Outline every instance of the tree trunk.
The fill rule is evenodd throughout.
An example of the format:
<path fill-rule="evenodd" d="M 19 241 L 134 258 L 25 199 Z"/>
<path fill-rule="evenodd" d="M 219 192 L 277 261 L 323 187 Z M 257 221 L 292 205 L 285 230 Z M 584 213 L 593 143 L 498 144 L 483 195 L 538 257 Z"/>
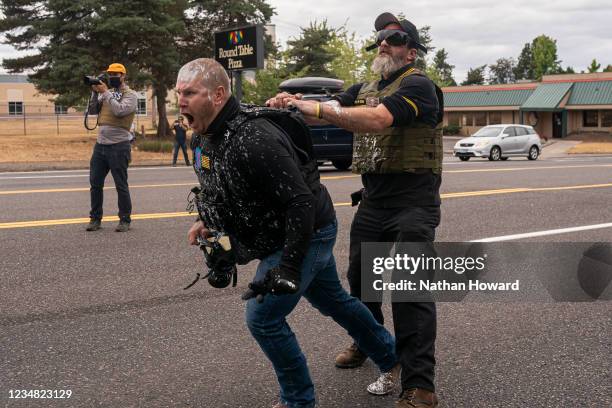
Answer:
<path fill-rule="evenodd" d="M 168 120 L 166 110 L 166 101 L 167 91 L 163 86 L 157 86 L 154 90 L 156 98 L 158 117 L 157 138 L 162 139 L 172 136 L 172 132 Z"/>

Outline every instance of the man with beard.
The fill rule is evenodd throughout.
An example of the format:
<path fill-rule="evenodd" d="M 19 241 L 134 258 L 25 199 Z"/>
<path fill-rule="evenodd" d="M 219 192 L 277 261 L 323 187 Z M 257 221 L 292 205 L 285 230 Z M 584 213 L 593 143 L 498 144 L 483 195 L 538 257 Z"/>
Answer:
<path fill-rule="evenodd" d="M 342 287 L 338 278 L 333 253 L 337 230 L 335 213 L 329 193 L 321 183 L 315 158 L 297 145 L 277 123 L 265 116 L 265 108 L 253 111 L 241 106 L 231 94 L 227 74 L 219 63 L 211 59 L 202 58 L 186 63 L 179 72 L 176 86 L 180 111 L 194 131 L 192 146 L 194 153 L 193 165 L 201 187 L 199 217 L 188 233 L 189 242 L 195 246 L 198 237 L 206 238 L 212 228 L 229 236 L 235 260 L 240 265 L 260 258 L 254 281 L 250 286 L 246 314 L 248 328 L 274 367 L 280 387 L 280 401 L 275 408 L 310 408 L 315 406 L 314 388 L 304 356 L 286 319 L 303 296 L 324 315 L 329 316 L 346 330 L 383 372 L 399 370 L 392 336 L 360 301 L 349 295 Z M 251 296 L 263 286 L 272 288 L 266 296 L 257 300 Z"/>
<path fill-rule="evenodd" d="M 430 250 L 440 218 L 440 194 L 442 155 L 442 140 L 439 125 L 442 121 L 443 103 L 441 90 L 421 72 L 414 68 L 417 50 L 426 52 L 426 48 L 420 43 L 417 29 L 410 21 L 398 19 L 390 13 L 383 13 L 376 18 L 377 42 L 368 49 L 378 48 L 378 54 L 372 65 L 372 70 L 381 75 L 381 79 L 368 83 L 356 84 L 326 103 L 301 100 L 301 95 L 282 93 L 267 101 L 267 105 L 277 107 L 294 106 L 308 118 L 319 119 L 354 132 L 353 171 L 361 175 L 364 189 L 353 194 L 354 202 L 361 202 L 353 221 L 350 234 L 350 256 L 348 278 L 352 295 L 361 299 L 361 244 L 369 242 L 420 242 L 425 250 Z M 433 408 L 438 404 L 434 386 L 436 319 L 435 303 L 422 301 L 409 303 L 393 302 L 392 309 L 396 340 L 396 350 L 402 366 L 402 392 L 396 404 L 397 408 Z M 353 344 L 336 358 L 336 366 L 343 368 L 359 367 L 367 358 L 357 345 Z M 393 372 L 382 374 L 378 381 L 367 388 L 372 394 L 385 394 L 393 391 Z M 380 323 L 384 322 L 380 302 L 365 303 Z M 420 252 L 408 256 L 421 256 Z"/>

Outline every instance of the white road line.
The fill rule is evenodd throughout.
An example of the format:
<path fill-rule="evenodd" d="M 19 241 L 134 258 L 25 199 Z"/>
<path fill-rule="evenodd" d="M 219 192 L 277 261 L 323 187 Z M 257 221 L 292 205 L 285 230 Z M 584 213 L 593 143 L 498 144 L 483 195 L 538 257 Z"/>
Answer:
<path fill-rule="evenodd" d="M 4 177 L 0 177 L 0 180 L 5 180 L 26 179 L 41 179 L 62 178 L 70 178 L 85 177 L 89 177 L 89 174 L 79 174 L 77 175 L 60 175 L 38 176 L 26 176 Z"/>
<path fill-rule="evenodd" d="M 29 174 L 37 174 L 60 173 L 66 173 L 85 172 L 89 173 L 89 169 L 76 169 L 72 170 L 46 170 L 34 171 L 12 172 L 0 172 L 0 176 L 6 175 Z M 190 166 L 179 166 L 175 167 L 169 166 L 154 166 L 152 167 L 130 167 L 129 171 L 159 170 L 183 170 L 187 169 L 192 170 L 194 169 Z"/>
<path fill-rule="evenodd" d="M 607 228 L 612 228 L 612 223 L 602 223 L 604 224 L 599 224 L 565 228 L 532 232 L 528 233 L 517 234 L 486 238 L 469 241 L 470 242 L 499 242 L 503 241 L 516 240 L 526 238 L 538 237 L 552 235 L 575 232 Z"/>

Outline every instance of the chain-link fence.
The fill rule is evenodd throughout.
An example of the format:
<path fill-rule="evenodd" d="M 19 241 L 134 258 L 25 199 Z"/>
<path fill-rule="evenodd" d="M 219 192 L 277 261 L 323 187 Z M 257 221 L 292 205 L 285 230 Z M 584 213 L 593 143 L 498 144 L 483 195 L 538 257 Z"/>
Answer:
<path fill-rule="evenodd" d="M 79 136 L 97 132 L 97 130 L 89 131 L 84 125 L 84 113 L 85 107 L 68 108 L 51 104 L 40 104 L 20 102 L 10 102 L 7 110 L 3 109 L 0 112 L 0 136 L 18 136 L 22 135 L 47 136 Z M 155 120 L 150 109 L 139 107 L 139 111 L 134 120 L 135 131 L 140 133 L 144 127 L 145 132 L 151 132 L 155 127 Z M 93 128 L 96 123 L 97 115 L 88 115 L 88 127 Z M 169 111 L 168 118 L 173 118 Z"/>

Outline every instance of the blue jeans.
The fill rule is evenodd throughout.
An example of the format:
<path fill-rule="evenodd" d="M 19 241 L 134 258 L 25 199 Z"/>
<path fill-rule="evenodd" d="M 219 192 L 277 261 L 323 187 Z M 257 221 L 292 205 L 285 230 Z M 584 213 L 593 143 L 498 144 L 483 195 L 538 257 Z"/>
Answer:
<path fill-rule="evenodd" d="M 173 153 L 173 165 L 176 164 L 179 151 L 179 147 L 182 150 L 185 162 L 186 165 L 190 165 L 189 159 L 187 151 L 186 141 L 184 140 L 175 140 L 174 144 Z"/>
<path fill-rule="evenodd" d="M 248 301 L 246 311 L 246 319 L 248 327 L 261 348 L 273 365 L 280 387 L 280 400 L 291 408 L 309 408 L 315 406 L 315 397 L 314 388 L 305 359 L 294 334 L 287 323 L 286 318 L 296 306 L 302 296 L 324 315 L 329 316 L 347 331 L 361 350 L 371 358 L 381 371 L 389 371 L 397 362 L 394 337 L 375 320 L 371 312 L 357 299 L 349 295 L 342 287 L 338 277 L 333 252 L 337 231 L 337 222 L 333 223 L 316 231 L 311 240 L 310 246 L 301 268 L 301 282 L 300 291 L 293 295 L 266 295 L 262 304 L 252 299 Z M 269 269 L 279 264 L 282 250 L 263 258 L 257 269 L 255 279 L 262 279 Z"/>

